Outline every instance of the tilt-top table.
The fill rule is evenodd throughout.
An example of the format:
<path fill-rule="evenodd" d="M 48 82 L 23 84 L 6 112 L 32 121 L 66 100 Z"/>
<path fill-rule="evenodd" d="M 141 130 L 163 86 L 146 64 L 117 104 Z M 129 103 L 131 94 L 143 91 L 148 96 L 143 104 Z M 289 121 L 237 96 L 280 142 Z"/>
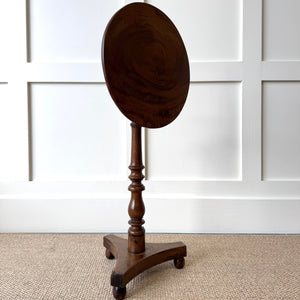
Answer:
<path fill-rule="evenodd" d="M 106 257 L 110 259 L 117 258 L 116 264 L 111 276 L 111 282 L 115 299 L 124 299 L 126 292 L 126 284 L 137 275 L 149 268 L 173 258 L 176 269 L 183 268 L 186 254 L 186 247 L 182 242 L 172 243 L 145 243 L 144 215 L 145 209 L 142 197 L 142 192 L 145 188 L 141 182 L 144 177 L 142 173 L 143 167 L 141 145 L 141 127 L 152 128 L 159 128 L 167 125 L 177 117 L 183 108 L 189 88 L 189 65 L 186 50 L 179 33 L 174 25 L 166 15 L 154 6 L 144 3 L 132 3 L 122 8 L 112 17 L 107 26 L 102 40 L 102 62 L 106 83 L 111 96 L 120 111 L 131 121 L 132 135 L 130 174 L 129 178 L 132 182 L 129 187 L 131 195 L 128 211 L 130 217 L 128 235 L 128 240 L 112 235 L 104 236 L 104 245 L 106 249 Z"/>

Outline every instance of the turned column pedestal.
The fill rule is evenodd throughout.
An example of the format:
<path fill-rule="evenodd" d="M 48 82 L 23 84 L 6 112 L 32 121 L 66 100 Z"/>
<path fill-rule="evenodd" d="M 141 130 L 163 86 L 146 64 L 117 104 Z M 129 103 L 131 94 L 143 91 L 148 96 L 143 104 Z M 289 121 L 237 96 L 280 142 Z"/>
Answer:
<path fill-rule="evenodd" d="M 128 240 L 112 235 L 104 236 L 104 245 L 106 248 L 106 258 L 111 259 L 117 258 L 116 264 L 111 276 L 111 284 L 113 287 L 113 294 L 116 299 L 124 299 L 126 292 L 126 284 L 137 275 L 149 268 L 166 261 L 173 259 L 175 267 L 179 269 L 184 268 L 184 258 L 186 255 L 186 247 L 182 242 L 170 243 L 145 243 L 145 230 L 143 226 L 144 222 L 143 217 L 145 212 L 145 208 L 142 197 L 142 192 L 145 188 L 141 182 L 144 177 L 142 173 L 144 167 L 142 163 L 141 138 L 141 127 L 135 123 L 131 123 L 132 133 L 131 163 L 129 167 L 131 173 L 129 177 L 132 182 L 128 188 L 131 193 L 131 199 L 129 204 L 128 211 L 130 217 L 128 235 Z"/>
<path fill-rule="evenodd" d="M 131 163 L 129 167 L 131 173 L 129 178 L 132 182 L 128 188 L 131 193 L 131 199 L 128 208 L 128 213 L 131 219 L 130 218 L 129 224 L 131 225 L 128 230 L 128 251 L 131 253 L 140 253 L 145 251 L 145 230 L 143 226 L 144 222 L 143 217 L 145 212 L 145 208 L 142 197 L 142 192 L 145 188 L 141 182 L 145 176 L 141 173 L 144 168 L 142 160 L 141 141 L 141 127 L 135 123 L 131 123 L 132 132 L 131 153 Z"/>

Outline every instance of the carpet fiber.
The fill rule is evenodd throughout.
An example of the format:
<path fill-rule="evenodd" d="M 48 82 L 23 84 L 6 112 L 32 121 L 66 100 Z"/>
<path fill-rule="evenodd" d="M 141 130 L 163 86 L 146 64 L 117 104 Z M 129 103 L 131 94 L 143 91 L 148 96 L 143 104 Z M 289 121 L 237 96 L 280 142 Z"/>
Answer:
<path fill-rule="evenodd" d="M 171 260 L 146 271 L 127 284 L 127 299 L 143 299 L 147 300 L 166 299 L 223 299 L 300 299 L 300 235 L 191 235 L 147 234 L 147 242 L 162 242 L 183 241 L 187 246 L 188 255 L 185 268 L 181 270 L 175 269 Z M 111 293 L 110 274 L 114 266 L 114 262 L 105 258 L 102 244 L 103 234 L 0 234 L 0 300 L 54 300 L 66 299 L 79 300 L 114 299 Z"/>

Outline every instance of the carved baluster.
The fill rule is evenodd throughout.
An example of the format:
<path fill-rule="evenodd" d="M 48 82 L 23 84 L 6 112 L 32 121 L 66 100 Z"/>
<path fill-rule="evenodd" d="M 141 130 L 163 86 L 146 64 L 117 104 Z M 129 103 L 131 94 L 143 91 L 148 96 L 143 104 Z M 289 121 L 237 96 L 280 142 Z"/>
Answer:
<path fill-rule="evenodd" d="M 131 225 L 128 231 L 128 251 L 132 253 L 139 253 L 145 251 L 145 230 L 143 226 L 144 222 L 143 217 L 145 212 L 145 208 L 142 197 L 142 192 L 145 188 L 141 182 L 144 177 L 142 173 L 144 166 L 142 162 L 141 139 L 141 127 L 135 123 L 131 123 L 132 134 L 131 163 L 129 169 L 132 171 L 129 177 L 132 182 L 128 188 L 131 193 L 131 199 L 129 204 L 128 211 L 130 218 L 129 224 Z"/>

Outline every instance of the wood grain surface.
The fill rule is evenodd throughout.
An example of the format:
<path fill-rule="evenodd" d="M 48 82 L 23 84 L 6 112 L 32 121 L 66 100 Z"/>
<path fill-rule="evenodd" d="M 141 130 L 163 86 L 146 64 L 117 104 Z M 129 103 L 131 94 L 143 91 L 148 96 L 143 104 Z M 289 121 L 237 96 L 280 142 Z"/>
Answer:
<path fill-rule="evenodd" d="M 175 26 L 166 15 L 154 6 L 144 3 L 132 3 L 122 8 L 112 17 L 105 30 L 102 43 L 102 63 L 107 86 L 114 101 L 122 113 L 130 120 L 141 126 L 151 128 L 157 128 L 165 126 L 174 120 L 183 108 L 189 88 L 189 64 L 185 46 Z"/>

